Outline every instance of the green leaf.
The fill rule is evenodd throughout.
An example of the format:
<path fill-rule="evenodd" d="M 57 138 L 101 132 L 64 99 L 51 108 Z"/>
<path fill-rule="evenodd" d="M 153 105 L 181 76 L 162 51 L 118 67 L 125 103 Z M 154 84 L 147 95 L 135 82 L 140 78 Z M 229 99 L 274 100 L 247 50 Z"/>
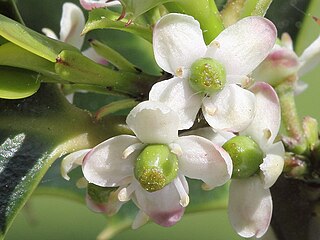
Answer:
<path fill-rule="evenodd" d="M 121 2 L 125 10 L 126 16 L 128 16 L 129 19 L 134 19 L 139 16 L 153 8 L 164 3 L 176 1 L 174 0 L 138 0 L 140 1 L 132 0 L 121 0 Z"/>
<path fill-rule="evenodd" d="M 35 54 L 52 62 L 55 62 L 58 54 L 63 50 L 66 49 L 73 51 L 79 51 L 75 47 L 59 41 L 51 39 L 28 28 L 15 21 L 0 14 L 0 35 L 5 38 L 9 41 Z"/>
<path fill-rule="evenodd" d="M 37 77 L 37 73 L 14 68 L 0 68 L 0 98 L 11 99 L 16 99 L 28 97 L 35 93 L 39 89 L 40 85 L 40 81 Z"/>
<path fill-rule="evenodd" d="M 55 71 L 54 67 L 54 63 L 51 62 L 32 53 L 10 42 L 4 44 L 0 46 L 0 65 L 22 68 L 30 70 L 41 73 L 49 77 L 59 78 L 58 74 Z"/>
<path fill-rule="evenodd" d="M 87 33 L 90 31 L 97 29 L 114 29 L 132 33 L 141 37 L 145 39 L 150 42 L 152 42 L 152 31 L 150 27 L 142 26 L 134 23 L 127 25 L 125 24 L 129 21 L 125 22 L 124 19 L 120 21 L 116 19 L 120 16 L 116 16 L 115 13 L 107 9 L 98 8 L 100 9 L 95 9 L 89 12 L 89 17 L 87 22 L 83 31 L 83 34 Z"/>
<path fill-rule="evenodd" d="M 44 175 L 55 159 L 69 152 L 92 147 L 111 135 L 102 127 L 93 123 L 91 117 L 85 112 L 69 104 L 61 94 L 60 90 L 51 85 L 43 84 L 39 91 L 31 97 L 19 100 L 8 100 L 0 99 L 0 169 L 0 239 L 3 239 L 14 218 L 25 203 Z"/>

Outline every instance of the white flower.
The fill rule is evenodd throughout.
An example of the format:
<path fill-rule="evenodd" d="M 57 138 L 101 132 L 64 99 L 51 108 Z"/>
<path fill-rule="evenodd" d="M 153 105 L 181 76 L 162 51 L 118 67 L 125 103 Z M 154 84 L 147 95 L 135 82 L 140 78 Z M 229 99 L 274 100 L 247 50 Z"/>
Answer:
<path fill-rule="evenodd" d="M 118 196 L 119 190 L 115 191 L 108 189 L 109 193 L 108 199 L 104 199 L 102 202 L 98 202 L 93 199 L 92 198 L 88 192 L 88 185 L 85 200 L 88 208 L 95 212 L 101 212 L 105 213 L 109 216 L 111 216 L 117 213 L 123 204 L 124 203 L 118 200 Z M 69 181 L 71 179 L 68 175 L 68 173 L 77 167 L 81 166 L 84 159 L 87 153 L 88 153 L 92 150 L 90 149 L 84 149 L 72 153 L 63 158 L 61 165 L 60 171 L 63 178 Z M 78 179 L 81 180 L 83 179 Z"/>
<path fill-rule="evenodd" d="M 202 180 L 211 188 L 222 185 L 230 178 L 232 170 L 232 164 L 229 155 L 220 147 L 208 140 L 197 136 L 190 136 L 178 137 L 179 118 L 177 114 L 164 104 L 157 102 L 147 101 L 139 104 L 130 112 L 127 118 L 127 124 L 137 136 L 123 135 L 117 136 L 109 139 L 96 146 L 86 155 L 82 166 L 84 176 L 89 182 L 102 187 L 119 187 L 118 199 L 123 202 L 133 200 L 140 210 L 133 224 L 133 228 L 137 228 L 146 222 L 149 218 L 158 224 L 165 226 L 170 226 L 179 221 L 189 201 L 188 192 L 188 185 L 184 176 Z M 162 144 L 168 146 L 173 154 L 177 157 L 178 163 L 178 170 L 176 170 L 176 177 L 161 189 L 154 191 L 147 191 L 136 177 L 135 170 L 138 158 L 144 149 L 155 144 Z"/>
<path fill-rule="evenodd" d="M 253 118 L 255 110 L 255 102 L 254 95 L 250 92 L 238 86 L 238 84 L 246 85 L 249 80 L 247 76 L 256 68 L 268 54 L 273 47 L 276 37 L 276 27 L 268 20 L 261 17 L 248 17 L 243 19 L 221 32 L 217 38 L 206 47 L 199 24 L 192 16 L 171 13 L 162 17 L 156 25 L 154 29 L 153 45 L 155 58 L 159 66 L 166 71 L 174 75 L 171 79 L 157 83 L 152 88 L 149 96 L 150 100 L 163 102 L 178 112 L 181 124 L 180 128 L 187 129 L 191 127 L 201 106 L 205 118 L 209 124 L 216 130 L 223 130 L 236 132 L 242 130 L 250 123 Z M 213 94 L 195 92 L 189 85 L 190 69 L 192 65 L 198 60 L 204 58 L 213 59 L 220 63 L 226 74 L 226 82 L 224 88 Z"/>
<path fill-rule="evenodd" d="M 245 179 L 232 179 L 230 186 L 229 205 L 229 217 L 232 224 L 238 234 L 244 237 L 255 237 L 259 238 L 265 234 L 270 224 L 272 213 L 272 200 L 269 188 L 273 185 L 282 172 L 284 164 L 284 147 L 282 142 L 274 142 L 280 127 L 281 115 L 279 101 L 274 89 L 269 85 L 265 83 L 257 83 L 252 88 L 257 100 L 257 107 L 256 114 L 252 122 L 246 130 L 240 132 L 240 135 L 250 136 L 260 147 L 264 153 L 263 163 L 260 166 L 260 173 L 249 178 Z"/>
<path fill-rule="evenodd" d="M 255 79 L 259 81 L 267 82 L 274 86 L 280 83 L 290 76 L 296 76 L 297 80 L 295 84 L 295 91 L 297 95 L 306 89 L 308 85 L 299 79 L 301 77 L 308 72 L 314 68 L 320 61 L 320 36 L 311 44 L 304 50 L 304 51 L 299 58 L 293 49 L 293 43 L 291 38 L 288 33 L 284 33 L 281 38 L 281 42 L 278 44 L 276 44 L 268 56 L 256 69 L 253 74 Z"/>
<path fill-rule="evenodd" d="M 273 143 L 278 133 L 280 125 L 280 108 L 278 98 L 273 88 L 269 85 L 265 83 L 256 83 L 251 89 L 256 97 L 256 113 L 254 119 L 247 129 L 239 133 L 238 135 L 249 136 L 258 144 L 262 151 L 264 156 L 263 161 L 258 170 L 259 174 L 255 174 L 247 178 L 232 178 L 230 186 L 229 201 L 229 217 L 232 225 L 239 235 L 247 238 L 255 236 L 259 238 L 265 234 L 269 226 L 272 214 L 272 200 L 269 188 L 273 185 L 283 170 L 284 162 L 283 158 L 284 154 L 284 148 L 281 142 Z M 236 135 L 226 132 L 215 133 L 210 127 L 188 132 L 203 136 L 215 143 L 222 145 L 228 140 L 233 138 Z"/>
<path fill-rule="evenodd" d="M 101 8 L 115 6 L 121 5 L 120 1 L 114 0 L 80 0 L 80 3 L 84 9 L 89 10 L 91 10 L 95 8 Z"/>

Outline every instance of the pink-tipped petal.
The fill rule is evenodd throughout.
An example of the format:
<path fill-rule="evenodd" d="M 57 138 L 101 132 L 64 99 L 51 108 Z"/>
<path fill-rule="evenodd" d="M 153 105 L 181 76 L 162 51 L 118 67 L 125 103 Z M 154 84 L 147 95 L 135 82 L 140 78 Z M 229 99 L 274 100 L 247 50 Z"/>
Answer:
<path fill-rule="evenodd" d="M 268 55 L 275 43 L 277 32 L 276 28 L 272 22 L 262 17 L 252 16 L 254 17 L 246 17 L 222 31 L 214 41 L 218 43 L 220 47 L 211 54 L 210 47 L 208 49 L 206 56 L 213 58 L 221 62 L 225 66 L 227 74 L 236 75 L 246 75 L 252 72 L 263 60 Z"/>
<path fill-rule="evenodd" d="M 161 102 L 149 101 L 144 101 L 132 109 L 128 116 L 126 121 L 129 127 L 141 141 L 141 142 L 154 144 L 155 143 L 161 143 L 168 144 L 175 140 L 178 136 L 179 117 L 176 112 L 172 110 L 167 106 Z"/>
<path fill-rule="evenodd" d="M 255 98 L 254 94 L 249 91 L 242 88 L 234 84 L 228 85 L 221 91 L 215 95 L 205 98 L 203 101 L 202 111 L 205 118 L 209 125 L 215 130 L 219 131 L 223 131 L 238 132 L 246 128 L 251 122 L 254 116 L 255 112 Z"/>
<path fill-rule="evenodd" d="M 183 71 L 189 68 L 194 61 L 202 57 L 206 53 L 206 48 L 199 22 L 190 16 L 174 13 L 163 16 L 155 26 L 153 34 L 153 39 L 154 53 L 156 61 L 161 68 L 177 77 L 177 70 L 181 68 Z"/>
<path fill-rule="evenodd" d="M 127 177 L 133 176 L 133 172 L 134 162 L 138 156 L 139 152 L 132 154 L 125 159 L 123 159 L 123 151 L 131 145 L 139 142 L 135 137 L 127 135 L 121 135 L 109 139 L 101 143 L 91 150 L 86 156 L 83 162 L 82 169 L 84 176 L 89 182 L 99 186 L 106 187 L 113 187 L 121 185 L 125 181 Z"/>
<path fill-rule="evenodd" d="M 96 202 L 87 194 L 85 199 L 87 207 L 94 212 L 99 213 L 103 213 L 107 211 L 107 203 L 98 203 Z"/>
<path fill-rule="evenodd" d="M 60 40 L 64 42 L 66 42 L 74 46 L 79 49 L 81 49 L 84 40 L 84 36 L 81 36 L 81 33 L 84 27 L 85 23 L 85 19 L 83 14 L 80 8 L 76 5 L 72 3 L 67 2 L 63 4 L 63 8 L 62 17 L 60 23 Z"/>
<path fill-rule="evenodd" d="M 193 90 L 189 87 L 188 80 L 184 79 L 174 77 L 174 78 L 156 83 L 152 88 L 149 94 L 149 99 L 152 101 L 159 101 L 165 104 L 172 109 L 179 115 L 180 123 L 179 130 L 185 129 L 189 129 L 194 123 L 197 114 L 200 108 L 202 99 L 202 94 L 195 94 Z"/>
<path fill-rule="evenodd" d="M 259 82 L 254 85 L 250 90 L 256 95 L 256 113 L 254 118 L 248 128 L 241 132 L 242 135 L 249 135 L 258 143 L 261 148 L 264 148 L 271 145 L 274 141 L 278 133 L 280 127 L 281 119 L 281 113 L 279 101 L 278 97 L 274 89 L 267 83 Z"/>
<path fill-rule="evenodd" d="M 171 226 L 175 224 L 180 220 L 184 213 L 185 208 L 181 206 L 180 201 L 180 197 L 174 184 L 170 183 L 162 189 L 154 192 L 148 192 L 140 187 L 136 189 L 135 194 L 134 200 L 139 208 L 156 223 L 162 226 L 167 227 Z"/>
<path fill-rule="evenodd" d="M 293 51 L 286 48 L 277 46 L 272 51 L 262 63 L 257 67 L 253 73 L 253 76 L 256 81 L 266 82 L 274 86 L 280 83 L 290 76 L 298 71 L 300 63 L 297 55 Z"/>
<path fill-rule="evenodd" d="M 201 180 L 207 184 L 209 188 L 213 188 L 224 184 L 230 179 L 232 172 L 232 162 L 230 157 L 226 151 L 217 145 L 206 139 L 202 137 L 196 136 L 183 136 L 178 139 L 175 143 L 179 144 L 182 150 L 182 154 L 179 158 L 179 168 L 182 174 L 190 178 L 197 179 Z"/>
<path fill-rule="evenodd" d="M 62 160 L 61 165 L 61 169 L 60 167 L 62 177 L 67 180 L 70 180 L 70 178 L 67 174 L 75 168 L 82 165 L 83 160 L 86 155 L 90 150 L 91 149 L 85 149 L 83 150 L 77 151 L 72 153 L 68 155 Z"/>
<path fill-rule="evenodd" d="M 263 236 L 266 232 L 270 224 L 272 213 L 272 200 L 271 195 L 269 189 L 265 189 L 263 184 L 258 176 L 254 176 L 246 179 L 234 179 L 231 181 L 229 193 L 229 203 L 228 212 L 230 221 L 233 227 L 239 235 L 246 238 L 255 237 L 259 238 Z"/>

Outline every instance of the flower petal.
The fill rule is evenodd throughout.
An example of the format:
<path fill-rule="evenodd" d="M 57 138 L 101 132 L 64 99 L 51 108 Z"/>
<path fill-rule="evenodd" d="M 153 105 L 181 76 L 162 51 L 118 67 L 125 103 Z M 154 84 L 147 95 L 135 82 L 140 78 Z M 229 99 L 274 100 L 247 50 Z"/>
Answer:
<path fill-rule="evenodd" d="M 272 212 L 272 200 L 271 195 L 269 189 L 265 189 L 259 177 L 258 176 L 254 176 L 246 179 L 234 179 L 231 181 L 229 193 L 229 205 L 228 210 L 230 221 L 233 227 L 237 232 L 241 236 L 247 238 L 254 236 L 258 238 L 262 237 L 266 232 L 269 226 L 271 220 Z"/>
<path fill-rule="evenodd" d="M 203 137 L 220 146 L 221 146 L 227 141 L 235 136 L 235 134 L 230 132 L 216 132 L 210 127 L 203 127 L 205 128 L 200 128 L 182 133 L 180 136 L 184 136 L 195 135 Z"/>
<path fill-rule="evenodd" d="M 220 46 L 212 55 L 209 47 L 206 56 L 219 60 L 225 67 L 227 74 L 238 75 L 247 75 L 255 69 L 269 53 L 274 45 L 276 39 L 277 33 L 276 29 L 273 23 L 265 18 L 253 16 L 255 17 L 247 17 L 241 20 L 222 31 L 214 41 L 219 43 Z"/>
<path fill-rule="evenodd" d="M 272 51 L 262 63 L 257 67 L 253 73 L 253 76 L 257 81 L 266 82 L 274 86 L 275 86 L 283 81 L 288 77 L 293 74 L 297 73 L 300 66 L 299 60 L 297 55 L 292 50 L 282 47 L 276 45 Z"/>
<path fill-rule="evenodd" d="M 153 34 L 153 43 L 154 53 L 156 61 L 161 68 L 177 77 L 177 70 L 181 68 L 183 70 L 189 68 L 194 61 L 202 57 L 206 53 L 206 48 L 199 22 L 190 16 L 181 14 L 171 13 L 163 16 L 155 26 Z"/>
<path fill-rule="evenodd" d="M 89 58 L 97 63 L 104 65 L 105 65 L 109 62 L 106 59 L 97 54 L 95 50 L 91 47 L 89 48 L 88 48 L 82 52 L 83 55 Z"/>
<path fill-rule="evenodd" d="M 230 84 L 217 94 L 210 97 L 204 99 L 203 102 L 202 111 L 205 118 L 208 123 L 214 130 L 223 131 L 227 131 L 236 132 L 240 131 L 244 129 L 249 125 L 253 118 L 255 113 L 255 98 L 254 94 L 249 91 L 242 88 L 234 84 Z"/>
<path fill-rule="evenodd" d="M 248 128 L 241 132 L 242 135 L 249 135 L 258 143 L 261 148 L 264 148 L 273 143 L 278 133 L 280 127 L 281 119 L 281 113 L 279 101 L 278 97 L 274 89 L 268 84 L 261 82 L 254 85 L 251 89 L 256 97 L 256 113 L 254 118 Z"/>
<path fill-rule="evenodd" d="M 264 183 L 264 188 L 266 189 L 271 187 L 276 181 L 282 172 L 283 171 L 284 163 L 284 155 L 285 151 L 282 142 L 278 142 L 274 144 L 268 149 L 268 152 L 263 160 L 263 162 L 260 166 L 260 171 L 261 169 L 260 175 Z"/>
<path fill-rule="evenodd" d="M 312 69 L 317 65 L 319 64 L 320 60 L 320 35 L 313 43 L 306 48 L 302 54 L 299 59 L 301 63 L 301 66 L 299 70 L 298 75 L 301 76 L 303 75 Z"/>
<path fill-rule="evenodd" d="M 57 36 L 51 29 L 47 28 L 42 28 L 41 31 L 48 37 L 53 39 L 58 40 L 58 37 Z"/>
<path fill-rule="evenodd" d="M 108 7 L 112 6 L 121 5 L 119 1 L 114 1 L 108 2 L 108 0 L 80 0 L 80 3 L 84 9 L 89 10 L 91 10 L 95 8 L 99 8 Z"/>
<path fill-rule="evenodd" d="M 152 101 L 159 101 L 165 104 L 172 109 L 179 115 L 180 123 L 179 130 L 186 129 L 190 128 L 194 123 L 197 114 L 200 108 L 201 104 L 202 98 L 199 94 L 195 94 L 189 86 L 188 82 L 184 79 L 176 78 L 171 79 L 167 80 L 156 83 L 152 88 L 149 94 L 149 99 Z"/>
<path fill-rule="evenodd" d="M 106 187 L 112 187 L 121 185 L 125 181 L 127 177 L 133 176 L 133 171 L 134 163 L 133 163 L 136 159 L 139 152 L 134 153 L 129 156 L 125 159 L 122 158 L 123 151 L 131 145 L 139 142 L 137 138 L 127 135 L 121 135 L 109 139 L 101 143 L 92 149 L 86 156 L 83 162 L 82 170 L 85 177 L 89 182 L 99 186 Z"/>
<path fill-rule="evenodd" d="M 162 189 L 158 191 L 152 192 L 148 192 L 140 187 L 136 189 L 135 194 L 134 200 L 139 208 L 156 223 L 162 226 L 168 227 L 173 225 L 177 223 L 181 218 L 184 212 L 185 208 L 180 205 L 180 197 L 174 184 L 170 183 Z"/>
<path fill-rule="evenodd" d="M 149 101 L 144 101 L 132 109 L 128 116 L 126 121 L 128 125 L 139 139 L 144 143 L 161 143 L 168 144 L 175 140 L 178 136 L 179 116 L 167 106 L 161 102 Z"/>
<path fill-rule="evenodd" d="M 64 42 L 66 42 L 74 46 L 79 49 L 81 49 L 84 40 L 84 36 L 81 36 L 81 33 L 84 27 L 85 23 L 85 19 L 83 14 L 80 8 L 76 5 L 72 3 L 67 2 L 63 4 L 63 9 L 62 16 L 60 22 L 60 40 Z"/>
<path fill-rule="evenodd" d="M 200 179 L 207 184 L 209 188 L 213 188 L 224 184 L 230 179 L 232 172 L 232 162 L 230 157 L 226 151 L 217 145 L 206 139 L 198 136 L 184 136 L 177 139 L 175 143 L 179 144 L 182 150 L 182 154 L 179 158 L 179 169 L 182 174 L 190 178 L 196 179 Z"/>
<path fill-rule="evenodd" d="M 69 172 L 75 168 L 81 165 L 85 156 L 91 149 L 82 149 L 84 150 L 77 151 L 72 153 L 68 155 L 62 160 L 61 165 L 61 169 L 60 167 L 62 177 L 67 180 L 71 179 L 70 178 L 68 175 Z"/>

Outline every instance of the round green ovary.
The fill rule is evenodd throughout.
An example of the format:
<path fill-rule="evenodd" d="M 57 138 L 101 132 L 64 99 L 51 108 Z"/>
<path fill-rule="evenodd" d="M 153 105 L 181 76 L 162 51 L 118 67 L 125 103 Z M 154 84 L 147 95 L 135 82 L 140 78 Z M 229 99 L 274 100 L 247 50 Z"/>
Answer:
<path fill-rule="evenodd" d="M 250 137 L 244 136 L 236 136 L 231 139 L 224 144 L 223 147 L 229 154 L 232 160 L 233 164 L 233 169 L 232 178 L 247 178 L 253 175 L 259 171 L 259 166 L 263 161 L 264 154 L 260 147 Z"/>
<path fill-rule="evenodd" d="M 149 145 L 142 150 L 136 161 L 134 171 L 136 179 L 140 182 L 141 186 L 146 190 L 150 192 L 153 192 L 161 189 L 171 182 L 177 177 L 178 165 L 178 160 L 175 154 L 172 153 L 167 145 L 155 144 L 153 145 Z"/>
<path fill-rule="evenodd" d="M 207 93 L 208 94 L 213 93 L 223 88 L 226 82 L 226 72 L 224 67 L 221 63 L 214 59 L 208 58 L 201 58 L 193 63 L 190 70 L 190 74 L 189 83 L 192 88 L 197 92 Z"/>

